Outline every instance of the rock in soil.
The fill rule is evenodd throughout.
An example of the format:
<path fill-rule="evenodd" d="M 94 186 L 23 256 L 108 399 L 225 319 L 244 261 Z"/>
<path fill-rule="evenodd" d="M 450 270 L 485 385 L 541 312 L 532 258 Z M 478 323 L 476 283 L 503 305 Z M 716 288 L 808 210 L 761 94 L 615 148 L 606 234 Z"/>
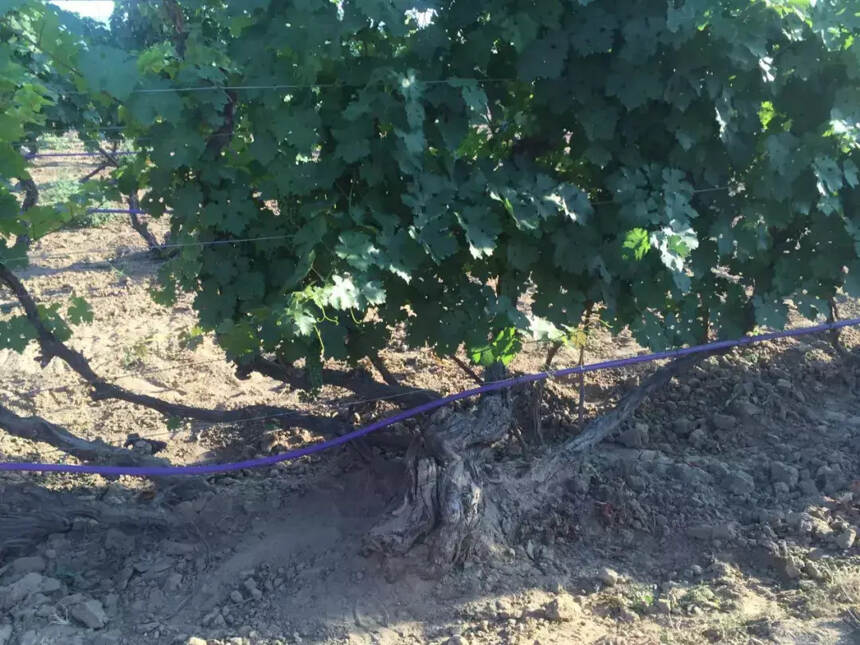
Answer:
<path fill-rule="evenodd" d="M 29 573 L 16 582 L 6 587 L 0 588 L 0 609 L 9 609 L 29 596 L 36 593 L 51 593 L 59 590 L 61 585 L 59 581 L 55 579 L 45 577 L 37 573 Z"/>
<path fill-rule="evenodd" d="M 737 421 L 735 417 L 730 415 L 719 413 L 715 413 L 712 418 L 713 423 L 716 428 L 723 431 L 729 431 L 734 429 L 737 425 Z"/>
<path fill-rule="evenodd" d="M 11 638 L 13 629 L 11 625 L 0 625 L 0 645 L 7 645 L 7 644 Z"/>
<path fill-rule="evenodd" d="M 94 599 L 90 599 L 83 602 L 77 603 L 71 606 L 69 610 L 70 615 L 86 627 L 93 629 L 101 629 L 107 624 L 108 618 L 100 601 Z"/>
<path fill-rule="evenodd" d="M 637 423 L 632 427 L 625 431 L 620 435 L 619 440 L 621 444 L 629 448 L 643 448 L 648 442 L 648 425 L 643 423 Z"/>
<path fill-rule="evenodd" d="M 725 523 L 711 524 L 702 524 L 690 527 L 687 531 L 688 535 L 693 538 L 703 540 L 717 540 L 728 541 L 733 540 L 736 536 L 736 529 L 734 524 L 730 522 Z"/>
<path fill-rule="evenodd" d="M 618 583 L 619 578 L 619 574 L 610 568 L 605 567 L 600 570 L 598 576 L 599 580 L 608 586 L 613 586 Z"/>
<path fill-rule="evenodd" d="M 787 465 L 781 462 L 773 462 L 770 469 L 771 481 L 775 483 L 785 483 L 789 488 L 793 488 L 799 482 L 799 470 L 793 466 Z"/>
<path fill-rule="evenodd" d="M 856 529 L 849 527 L 849 528 L 837 534 L 832 538 L 835 545 L 841 549 L 849 549 L 854 545 L 856 538 Z"/>
<path fill-rule="evenodd" d="M 35 573 L 40 573 L 44 571 L 46 567 L 46 562 L 41 556 L 20 557 L 11 562 L 11 571 L 18 574 Z"/>
<path fill-rule="evenodd" d="M 106 532 L 105 539 L 105 548 L 118 554 L 129 554 L 133 552 L 135 548 L 135 538 L 127 535 L 118 529 L 110 529 Z"/>
<path fill-rule="evenodd" d="M 573 620 L 577 617 L 579 608 L 573 598 L 568 593 L 562 593 L 545 605 L 544 610 L 544 614 L 547 619 L 556 622 L 568 622 Z"/>
<path fill-rule="evenodd" d="M 752 493 L 755 488 L 755 483 L 753 477 L 747 473 L 741 470 L 736 470 L 728 474 L 725 478 L 723 484 L 728 490 L 737 495 L 744 495 Z"/>

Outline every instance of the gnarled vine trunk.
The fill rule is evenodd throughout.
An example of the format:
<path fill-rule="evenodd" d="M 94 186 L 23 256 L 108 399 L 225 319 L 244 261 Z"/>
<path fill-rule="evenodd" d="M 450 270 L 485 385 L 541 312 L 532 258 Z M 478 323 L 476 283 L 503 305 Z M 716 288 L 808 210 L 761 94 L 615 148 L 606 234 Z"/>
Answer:
<path fill-rule="evenodd" d="M 422 540 L 428 547 L 431 564 L 443 569 L 463 560 L 476 550 L 493 549 L 493 544 L 502 540 L 496 518 L 498 511 L 495 500 L 488 493 L 488 483 L 482 467 L 492 446 L 506 437 L 513 424 L 513 412 L 510 397 L 506 392 L 482 396 L 474 411 L 454 411 L 444 407 L 432 415 L 424 433 L 410 448 L 406 457 L 408 485 L 399 506 L 388 513 L 366 538 L 366 550 L 395 555 L 403 555 Z"/>
<path fill-rule="evenodd" d="M 365 541 L 365 550 L 389 556 L 403 556 L 416 544 L 424 544 L 428 550 L 431 567 L 440 573 L 473 555 L 481 557 L 497 553 L 515 540 L 521 525 L 533 513 L 539 513 L 550 501 L 554 491 L 563 484 L 576 459 L 618 430 L 650 395 L 711 353 L 703 353 L 681 358 L 659 368 L 621 398 L 614 409 L 590 422 L 583 431 L 535 459 L 530 470 L 516 479 L 493 481 L 488 478 L 488 457 L 492 446 L 505 438 L 514 425 L 513 405 L 509 391 L 483 396 L 472 411 L 459 411 L 443 408 L 431 416 L 422 436 L 410 448 L 406 457 L 408 483 L 399 504 L 370 532 Z"/>

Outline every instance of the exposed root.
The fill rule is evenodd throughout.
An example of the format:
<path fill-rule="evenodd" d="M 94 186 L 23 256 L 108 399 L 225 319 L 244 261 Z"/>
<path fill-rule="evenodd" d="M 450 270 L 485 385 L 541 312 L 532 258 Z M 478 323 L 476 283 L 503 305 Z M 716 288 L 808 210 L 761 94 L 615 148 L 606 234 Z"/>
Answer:
<path fill-rule="evenodd" d="M 369 550 L 391 555 L 402 555 L 419 542 L 427 543 L 431 564 L 443 570 L 466 559 L 473 551 L 493 548 L 493 543 L 500 540 L 495 503 L 486 493 L 484 481 L 478 466 L 491 446 L 505 437 L 511 428 L 513 417 L 510 400 L 506 395 L 490 395 L 482 398 L 473 412 L 456 412 L 443 408 L 433 415 L 421 441 L 414 443 L 406 457 L 410 472 L 410 482 L 401 504 L 370 532 L 364 546 Z"/>
<path fill-rule="evenodd" d="M 177 525 L 177 521 L 161 511 L 142 507 L 113 507 L 106 504 L 86 501 L 71 493 L 50 490 L 28 483 L 17 485 L 0 485 L 0 554 L 32 547 L 51 534 L 71 531 L 76 519 L 92 520 L 107 527 L 163 530 Z"/>
<path fill-rule="evenodd" d="M 126 466 L 137 466 L 146 465 L 161 466 L 170 465 L 167 461 L 113 446 L 100 440 L 89 441 L 81 438 L 62 427 L 37 416 L 22 417 L 0 404 L 0 428 L 12 435 L 29 440 L 48 444 L 83 461 L 109 465 Z"/>

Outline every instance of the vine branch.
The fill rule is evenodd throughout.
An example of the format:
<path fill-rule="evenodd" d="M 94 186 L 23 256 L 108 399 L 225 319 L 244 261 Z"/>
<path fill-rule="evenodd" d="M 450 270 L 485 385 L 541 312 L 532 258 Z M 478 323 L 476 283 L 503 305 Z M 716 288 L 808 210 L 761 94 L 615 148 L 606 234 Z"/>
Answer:
<path fill-rule="evenodd" d="M 724 353 L 729 350 L 718 350 L 683 357 L 659 368 L 637 387 L 624 395 L 613 410 L 595 419 L 578 435 L 568 441 L 555 451 L 554 456 L 541 462 L 533 471 L 533 478 L 546 483 L 563 470 L 574 457 L 592 448 L 610 435 L 639 408 L 646 398 L 664 386 L 674 377 L 686 371 L 709 356 L 720 353 Z"/>
<path fill-rule="evenodd" d="M 403 385 L 398 383 L 393 384 L 381 383 L 371 378 L 365 373 L 357 376 L 338 370 L 322 368 L 322 379 L 324 383 L 349 390 L 363 399 L 389 399 L 402 407 L 418 405 L 440 397 L 437 392 Z M 253 372 L 257 372 L 265 376 L 285 383 L 296 389 L 309 389 L 310 383 L 304 370 L 282 364 L 258 355 L 249 362 L 239 367 L 236 374 L 238 378 L 245 379 Z"/>
<path fill-rule="evenodd" d="M 479 385 L 483 385 L 484 383 L 483 379 L 464 361 L 457 356 L 452 354 L 451 358 L 454 363 L 470 377 L 473 381 Z"/>
<path fill-rule="evenodd" d="M 288 408 L 266 405 L 257 405 L 228 410 L 221 410 L 171 403 L 159 398 L 132 392 L 120 386 L 108 382 L 95 372 L 84 355 L 61 341 L 45 326 L 39 314 L 37 305 L 21 281 L 4 265 L 0 263 L 0 281 L 11 289 L 24 309 L 27 318 L 37 332 L 37 338 L 41 351 L 40 364 L 44 367 L 54 358 L 59 358 L 91 386 L 90 397 L 96 401 L 110 399 L 121 400 L 155 410 L 169 417 L 185 418 L 214 423 L 224 423 L 268 419 L 278 420 L 284 426 L 302 427 L 325 436 L 333 436 L 345 433 L 351 429 L 350 425 L 334 419 L 300 412 Z"/>
<path fill-rule="evenodd" d="M 90 441 L 81 438 L 66 429 L 39 416 L 21 417 L 0 403 L 0 428 L 17 437 L 32 441 L 46 443 L 83 461 L 120 466 L 138 466 L 142 465 L 165 466 L 170 464 L 165 460 L 110 445 L 98 439 Z"/>

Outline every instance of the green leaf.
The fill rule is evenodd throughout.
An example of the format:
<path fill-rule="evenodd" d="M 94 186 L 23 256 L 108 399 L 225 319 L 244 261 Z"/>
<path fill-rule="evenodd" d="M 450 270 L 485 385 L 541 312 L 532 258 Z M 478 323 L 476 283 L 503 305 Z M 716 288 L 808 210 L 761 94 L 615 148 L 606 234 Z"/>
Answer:
<path fill-rule="evenodd" d="M 515 328 L 509 327 L 500 331 L 490 343 L 478 347 L 466 348 L 472 362 L 483 367 L 488 367 L 496 363 L 501 363 L 506 366 L 513 360 L 522 347 L 521 340 Z"/>
<path fill-rule="evenodd" d="M 489 257 L 496 247 L 496 240 L 502 229 L 500 219 L 494 211 L 476 207 L 468 207 L 456 216 L 460 226 L 464 229 L 472 256 L 476 258 Z"/>
<path fill-rule="evenodd" d="M 238 321 L 226 320 L 217 329 L 219 345 L 230 355 L 234 357 L 238 357 L 247 356 L 257 352 L 259 348 L 259 342 L 254 327 L 247 321 Z"/>
<path fill-rule="evenodd" d="M 125 104 L 129 114 L 142 125 L 150 126 L 162 119 L 170 121 L 175 120 L 181 113 L 183 106 L 180 94 L 170 91 L 172 85 L 169 81 L 162 79 L 149 79 L 141 85 L 146 90 L 163 90 L 156 93 L 138 93 L 132 94 L 126 99 Z"/>
<path fill-rule="evenodd" d="M 386 300 L 386 293 L 381 281 L 369 280 L 361 284 L 359 288 L 359 292 L 362 298 L 370 305 L 382 305 Z"/>
<path fill-rule="evenodd" d="M 525 81 L 532 81 L 543 78 L 558 78 L 562 74 L 568 51 L 568 40 L 565 32 L 551 32 L 542 38 L 531 43 L 522 54 L 518 63 L 518 77 Z"/>
<path fill-rule="evenodd" d="M 351 278 L 337 275 L 332 276 L 333 284 L 328 287 L 327 292 L 327 301 L 338 310 L 347 310 L 359 307 L 359 292 Z"/>
<path fill-rule="evenodd" d="M 521 237 L 516 237 L 507 245 L 507 262 L 514 268 L 523 272 L 528 272 L 537 260 L 540 254 L 536 245 L 530 241 Z"/>
<path fill-rule="evenodd" d="M 843 174 L 841 169 L 834 159 L 828 156 L 816 156 L 813 166 L 818 182 L 818 187 L 820 194 L 825 195 L 838 193 L 843 184 Z"/>
<path fill-rule="evenodd" d="M 618 18 L 614 15 L 599 7 L 594 7 L 583 13 L 585 19 L 578 19 L 574 21 L 570 36 L 572 49 L 582 56 L 607 52 L 612 48 L 618 26 Z"/>
<path fill-rule="evenodd" d="M 37 336 L 35 328 L 29 322 L 25 316 L 16 316 L 6 320 L 0 320 L 0 349 L 9 349 L 18 353 L 23 353 L 31 341 L 36 340 Z"/>
<path fill-rule="evenodd" d="M 79 325 L 83 323 L 92 323 L 94 319 L 94 314 L 92 309 L 88 302 L 83 298 L 75 296 L 70 299 L 70 304 L 67 311 L 67 315 L 70 322 L 74 325 Z"/>
<path fill-rule="evenodd" d="M 99 45 L 82 52 L 79 57 L 78 66 L 82 76 L 92 90 L 99 92 L 104 91 L 119 100 L 127 100 L 140 79 L 136 60 L 123 50 L 105 45 Z"/>
<path fill-rule="evenodd" d="M 366 140 L 354 140 L 352 141 L 346 141 L 338 144 L 335 150 L 335 155 L 341 158 L 347 163 L 354 163 L 370 154 L 370 143 Z"/>
<path fill-rule="evenodd" d="M 0 142 L 0 176 L 11 177 L 23 177 L 26 173 L 26 163 L 22 155 L 18 152 L 10 145 L 4 142 Z"/>
<path fill-rule="evenodd" d="M 860 171 L 855 163 L 850 159 L 846 159 L 843 163 L 844 175 L 846 183 L 852 188 L 856 188 L 860 183 Z"/>
<path fill-rule="evenodd" d="M 629 112 L 636 109 L 655 99 L 659 98 L 662 94 L 661 82 L 654 72 L 649 69 L 624 66 L 620 70 L 612 71 L 607 75 L 606 90 L 608 95 L 617 97 Z"/>
<path fill-rule="evenodd" d="M 788 308 L 786 304 L 778 299 L 770 296 L 754 296 L 753 301 L 756 322 L 761 326 L 778 330 L 784 329 L 788 319 Z"/>
<path fill-rule="evenodd" d="M 365 233 L 350 231 L 346 231 L 339 236 L 339 242 L 335 249 L 337 256 L 345 260 L 353 267 L 361 271 L 367 270 L 370 265 L 375 263 L 375 256 L 379 255 L 379 250 L 375 247 L 370 237 Z"/>
<path fill-rule="evenodd" d="M 632 252 L 635 260 L 639 261 L 645 256 L 650 249 L 649 234 L 647 230 L 640 228 L 635 228 L 627 233 L 623 243 L 623 248 Z"/>

